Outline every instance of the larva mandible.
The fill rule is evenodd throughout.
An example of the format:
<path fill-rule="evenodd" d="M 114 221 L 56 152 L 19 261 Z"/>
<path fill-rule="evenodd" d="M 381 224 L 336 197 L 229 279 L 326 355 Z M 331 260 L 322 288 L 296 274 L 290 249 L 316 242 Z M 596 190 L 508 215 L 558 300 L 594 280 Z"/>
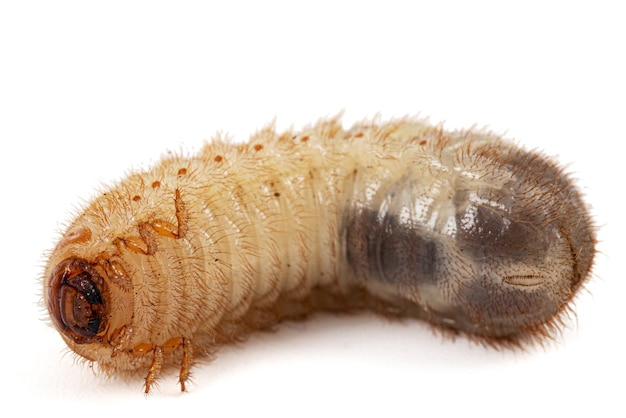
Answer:
<path fill-rule="evenodd" d="M 53 322 L 69 347 L 110 375 L 144 374 L 146 394 L 164 367 L 178 367 L 183 392 L 196 354 L 211 355 L 222 345 L 287 318 L 295 318 L 320 309 L 341 311 L 368 308 L 387 315 L 418 317 L 440 328 L 464 333 L 496 345 L 513 346 L 553 336 L 574 295 L 590 273 L 595 251 L 595 228 L 579 192 L 564 171 L 542 155 L 525 150 L 490 133 L 470 131 L 448 132 L 415 119 L 362 122 L 345 131 L 337 117 L 306 128 L 301 132 L 276 133 L 272 126 L 259 131 L 245 145 L 232 145 L 217 137 L 195 157 L 169 156 L 149 171 L 134 173 L 97 197 L 76 217 L 50 255 L 44 275 L 44 300 Z"/>

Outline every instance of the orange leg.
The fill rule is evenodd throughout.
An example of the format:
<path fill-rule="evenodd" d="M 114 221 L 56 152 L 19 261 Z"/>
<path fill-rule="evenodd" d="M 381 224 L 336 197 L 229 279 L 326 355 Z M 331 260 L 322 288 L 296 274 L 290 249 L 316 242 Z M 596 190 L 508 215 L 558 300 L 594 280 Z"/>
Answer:
<path fill-rule="evenodd" d="M 120 244 L 124 245 L 126 248 L 138 253 L 146 255 L 154 255 L 158 249 L 157 240 L 159 236 L 177 239 L 183 238 L 186 234 L 188 230 L 188 224 L 189 214 L 186 206 L 181 197 L 180 191 L 176 189 L 174 202 L 177 225 L 167 221 L 157 219 L 146 222 L 139 222 L 138 227 L 139 237 L 134 236 L 123 238 L 119 238 L 116 243 L 119 249 Z"/>
<path fill-rule="evenodd" d="M 185 392 L 185 383 L 189 378 L 190 374 L 190 370 L 192 366 L 193 362 L 193 347 L 189 339 L 183 339 L 183 354 L 180 372 L 179 376 L 179 380 L 181 387 L 181 391 Z"/>
<path fill-rule="evenodd" d="M 163 363 L 163 351 L 161 347 L 155 347 L 154 352 L 152 364 L 151 364 L 147 375 L 145 379 L 145 393 L 148 394 L 152 385 L 153 385 L 157 378 L 161 370 Z"/>

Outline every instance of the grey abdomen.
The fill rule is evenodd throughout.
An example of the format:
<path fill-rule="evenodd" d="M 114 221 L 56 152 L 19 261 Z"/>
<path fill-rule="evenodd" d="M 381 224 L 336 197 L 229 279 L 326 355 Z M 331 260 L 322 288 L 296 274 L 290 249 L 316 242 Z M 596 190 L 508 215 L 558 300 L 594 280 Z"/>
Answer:
<path fill-rule="evenodd" d="M 457 138 L 432 150 L 408 147 L 392 168 L 371 173 L 367 169 L 357 170 L 349 192 L 353 197 L 343 215 L 342 230 L 346 265 L 357 285 L 391 304 L 407 307 L 416 315 L 443 326 L 481 336 L 514 342 L 522 338 L 540 336 L 550 331 L 590 267 L 588 255 L 593 243 L 590 222 L 579 195 L 565 174 L 543 156 L 520 149 L 509 143 L 498 141 L 465 140 Z"/>

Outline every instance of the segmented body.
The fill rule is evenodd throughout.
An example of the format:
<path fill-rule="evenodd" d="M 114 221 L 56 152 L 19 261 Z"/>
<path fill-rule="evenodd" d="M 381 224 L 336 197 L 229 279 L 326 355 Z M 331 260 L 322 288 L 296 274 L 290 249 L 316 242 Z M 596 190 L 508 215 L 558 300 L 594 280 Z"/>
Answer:
<path fill-rule="evenodd" d="M 146 373 L 146 392 L 165 366 L 178 365 L 183 391 L 195 355 L 213 353 L 220 345 L 258 329 L 320 309 L 342 310 L 371 308 L 386 314 L 416 316 L 443 328 L 459 331 L 499 344 L 514 344 L 548 336 L 591 269 L 595 240 L 592 222 L 577 190 L 565 174 L 549 160 L 487 133 L 447 132 L 412 119 L 359 124 L 346 131 L 335 118 L 298 132 L 277 133 L 271 128 L 263 129 L 242 146 L 215 139 L 196 158 L 168 157 L 150 171 L 133 174 L 98 197 L 76 218 L 52 253 L 44 277 L 44 296 L 53 321 L 70 348 L 108 373 Z"/>

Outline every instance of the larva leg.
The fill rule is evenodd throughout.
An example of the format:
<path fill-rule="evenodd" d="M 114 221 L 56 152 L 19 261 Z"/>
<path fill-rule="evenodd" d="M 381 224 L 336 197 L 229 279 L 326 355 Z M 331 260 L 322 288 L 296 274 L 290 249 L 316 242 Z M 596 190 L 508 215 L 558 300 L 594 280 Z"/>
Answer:
<path fill-rule="evenodd" d="M 153 354 L 153 359 L 151 364 L 147 375 L 145 378 L 145 393 L 148 394 L 152 385 L 153 385 L 161 371 L 163 363 L 163 348 L 156 346 L 158 347 L 154 347 Z"/>
<path fill-rule="evenodd" d="M 181 197 L 180 191 L 176 188 L 175 195 L 175 211 L 177 222 L 177 226 L 169 222 L 161 220 L 156 220 L 149 223 L 154 230 L 158 234 L 162 236 L 178 239 L 184 237 L 188 230 L 188 222 L 189 216 L 187 208 Z"/>
<path fill-rule="evenodd" d="M 157 236 L 179 239 L 184 237 L 188 230 L 188 223 L 189 215 L 187 207 L 181 197 L 180 191 L 176 188 L 174 202 L 177 225 L 167 221 L 157 219 L 152 221 L 139 223 L 138 228 L 140 237 L 131 237 L 119 239 L 116 243 L 122 244 L 127 248 L 135 252 L 146 255 L 154 255 L 157 251 Z"/>
<path fill-rule="evenodd" d="M 186 391 L 185 384 L 188 380 L 190 375 L 190 370 L 193 364 L 193 346 L 190 339 L 181 337 L 169 339 L 161 346 L 155 346 L 153 347 L 149 344 L 141 344 L 135 347 L 132 351 L 139 356 L 152 350 L 153 358 L 148 373 L 145 378 L 145 394 L 149 393 L 151 387 L 157 379 L 163 366 L 165 356 L 171 354 L 182 347 L 182 359 L 180 368 L 179 379 L 181 387 L 181 391 Z"/>
<path fill-rule="evenodd" d="M 179 376 L 179 380 L 181 387 L 181 391 L 186 391 L 185 382 L 189 379 L 191 366 L 193 365 L 193 347 L 190 340 L 185 338 L 183 341 L 183 355 L 182 359 L 180 372 Z"/>
<path fill-rule="evenodd" d="M 179 380 L 181 387 L 181 391 L 185 391 L 185 384 L 190 375 L 190 370 L 193 364 L 193 349 L 191 339 L 181 337 L 177 338 L 173 338 L 169 340 L 161 347 L 164 354 L 170 354 L 182 347 L 182 358 L 179 376 Z"/>

